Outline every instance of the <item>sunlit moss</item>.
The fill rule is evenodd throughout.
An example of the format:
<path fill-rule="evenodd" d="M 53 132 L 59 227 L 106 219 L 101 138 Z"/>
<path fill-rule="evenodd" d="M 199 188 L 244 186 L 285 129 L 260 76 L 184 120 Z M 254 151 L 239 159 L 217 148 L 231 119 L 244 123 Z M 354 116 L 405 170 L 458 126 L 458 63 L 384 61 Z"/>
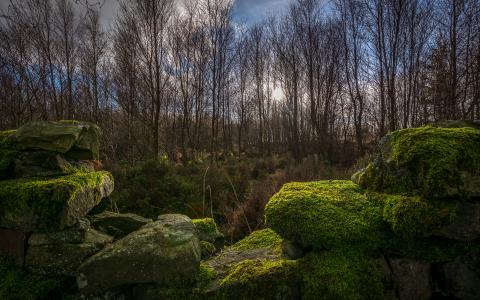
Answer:
<path fill-rule="evenodd" d="M 366 246 L 372 246 L 377 238 L 378 227 L 382 225 L 382 209 L 369 201 L 357 185 L 350 181 L 319 181 L 304 183 L 290 183 L 283 186 L 281 190 L 270 199 L 265 210 L 267 224 L 284 238 L 291 240 L 304 247 L 314 247 L 319 249 L 351 246 L 356 243 L 360 243 Z"/>
<path fill-rule="evenodd" d="M 251 234 L 247 236 L 243 239 L 231 246 L 232 249 L 241 250 L 248 250 L 267 247 L 273 248 L 274 252 L 279 253 L 282 251 L 281 248 L 282 238 L 275 232 L 272 229 L 268 228 L 252 232 Z"/>

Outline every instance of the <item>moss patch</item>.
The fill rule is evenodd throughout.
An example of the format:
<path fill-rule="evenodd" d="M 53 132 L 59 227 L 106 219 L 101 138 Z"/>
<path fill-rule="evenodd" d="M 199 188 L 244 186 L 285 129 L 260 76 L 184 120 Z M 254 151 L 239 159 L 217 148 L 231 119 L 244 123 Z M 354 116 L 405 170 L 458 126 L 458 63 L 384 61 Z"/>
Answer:
<path fill-rule="evenodd" d="M 197 280 L 199 288 L 202 290 L 206 288 L 217 276 L 217 272 L 211 267 L 205 263 L 201 263 L 200 265 L 199 272 L 197 276 Z"/>
<path fill-rule="evenodd" d="M 383 299 L 383 290 L 381 273 L 374 259 L 372 259 L 358 252 L 352 251 L 336 251 L 326 251 L 318 253 L 311 253 L 301 261 L 300 268 L 302 276 L 301 287 L 302 299 L 312 300 L 323 299 Z"/>
<path fill-rule="evenodd" d="M 322 249 L 349 247 L 361 244 L 365 247 L 374 247 L 378 239 L 377 233 L 382 225 L 382 212 L 380 207 L 369 201 L 357 185 L 350 181 L 319 181 L 304 183 L 290 183 L 283 186 L 281 190 L 270 199 L 265 210 L 267 224 L 282 236 L 306 248 L 311 247 Z"/>
<path fill-rule="evenodd" d="M 298 297 L 298 277 L 297 266 L 298 262 L 293 260 L 251 260 L 247 259 L 233 266 L 229 269 L 227 274 L 220 282 L 220 289 L 216 294 L 215 299 L 294 299 Z"/>
<path fill-rule="evenodd" d="M 232 249 L 239 250 L 248 250 L 266 247 L 269 247 L 273 249 L 275 253 L 281 253 L 281 244 L 283 239 L 275 232 L 271 228 L 255 231 L 243 239 L 231 246 Z"/>
<path fill-rule="evenodd" d="M 434 197 L 439 198 L 449 196 L 453 194 L 465 197 L 469 196 L 467 177 L 479 176 L 480 160 L 480 130 L 470 127 L 448 128 L 427 127 L 413 128 L 396 131 L 388 135 L 382 140 L 383 158 L 370 164 L 361 179 L 362 185 L 368 189 L 391 193 L 416 194 L 426 197 Z"/>
<path fill-rule="evenodd" d="M 419 196 L 412 197 L 397 195 L 384 195 L 384 203 L 383 216 L 385 221 L 390 224 L 393 231 L 400 236 L 411 239 L 427 237 L 431 235 L 433 230 L 448 223 L 455 215 L 455 204 L 450 202 L 438 201 L 432 201 L 422 200 Z"/>
<path fill-rule="evenodd" d="M 20 226 L 24 223 L 33 223 L 38 224 L 40 231 L 48 231 L 57 229 L 60 225 L 62 212 L 64 208 L 68 206 L 75 197 L 77 193 L 81 192 L 86 188 L 93 188 L 97 187 L 103 183 L 106 177 L 112 178 L 109 172 L 91 172 L 89 173 L 79 173 L 71 175 L 53 178 L 34 178 L 0 181 L 0 219 L 2 223 L 14 222 L 18 222 Z"/>
<path fill-rule="evenodd" d="M 219 231 L 218 230 L 217 226 L 213 218 L 205 218 L 201 219 L 194 219 L 192 220 L 197 230 L 208 234 L 214 234 Z"/>
<path fill-rule="evenodd" d="M 204 241 L 200 241 L 201 251 L 201 255 L 202 259 L 205 259 L 210 257 L 214 255 L 216 251 L 217 251 L 215 247 L 212 243 Z"/>

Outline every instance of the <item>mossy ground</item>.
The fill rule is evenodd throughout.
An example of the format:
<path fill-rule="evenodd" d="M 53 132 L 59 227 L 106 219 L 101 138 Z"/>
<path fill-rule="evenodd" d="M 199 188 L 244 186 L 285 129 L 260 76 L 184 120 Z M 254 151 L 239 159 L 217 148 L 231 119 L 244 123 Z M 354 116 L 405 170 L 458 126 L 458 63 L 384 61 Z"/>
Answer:
<path fill-rule="evenodd" d="M 23 214 L 26 211 L 33 211 L 36 216 L 41 220 L 49 220 L 48 224 L 43 230 L 55 229 L 58 225 L 59 217 L 62 211 L 74 197 L 76 193 L 87 187 L 94 187 L 102 184 L 107 176 L 112 176 L 107 172 L 102 171 L 98 172 L 80 173 L 60 177 L 50 178 L 34 178 L 0 181 L 0 215 L 9 219 L 16 219 L 15 216 Z"/>
<path fill-rule="evenodd" d="M 449 196 L 453 190 L 464 197 L 468 197 L 468 191 L 464 190 L 465 173 L 478 176 L 480 166 L 480 129 L 468 127 L 452 128 L 444 128 L 425 126 L 425 127 L 405 129 L 392 132 L 383 139 L 384 152 L 390 157 L 384 157 L 382 164 L 389 164 L 380 166 L 378 161 L 370 165 L 362 176 L 362 185 L 368 189 L 390 193 L 400 194 L 419 195 L 427 198 L 431 197 L 440 198 Z M 400 169 L 405 169 L 408 175 L 397 174 Z"/>

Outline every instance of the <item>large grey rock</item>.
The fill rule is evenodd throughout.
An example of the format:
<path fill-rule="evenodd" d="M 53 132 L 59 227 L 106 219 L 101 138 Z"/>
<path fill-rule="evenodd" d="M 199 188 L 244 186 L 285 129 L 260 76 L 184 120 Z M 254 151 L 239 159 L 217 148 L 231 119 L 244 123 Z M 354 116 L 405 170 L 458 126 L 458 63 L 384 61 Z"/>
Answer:
<path fill-rule="evenodd" d="M 452 262 L 447 263 L 444 265 L 445 291 L 448 295 L 457 299 L 462 299 L 467 300 L 480 299 L 480 251 L 477 250 L 472 252 L 465 256 L 459 257 Z"/>
<path fill-rule="evenodd" d="M 83 293 L 100 293 L 107 290 L 124 285 L 147 283 L 156 283 L 166 285 L 184 283 L 190 281 L 194 281 L 198 272 L 201 255 L 199 240 L 193 223 L 187 216 L 175 214 L 161 215 L 157 221 L 151 222 L 114 243 L 88 259 L 80 266 L 77 278 L 78 285 Z"/>
<path fill-rule="evenodd" d="M 108 211 L 103 212 L 89 217 L 93 227 L 100 231 L 113 236 L 116 238 L 121 238 L 147 224 L 148 223 L 152 222 L 152 220 L 143 217 L 135 214 L 130 213 L 126 213 L 122 214 Z"/>
<path fill-rule="evenodd" d="M 98 159 L 99 151 L 100 137 L 101 133 L 99 128 L 95 125 L 87 122 L 67 121 L 54 122 L 48 121 L 38 121 L 28 123 L 18 129 L 15 136 L 18 148 L 25 150 L 43 150 L 61 153 L 76 159 Z"/>
<path fill-rule="evenodd" d="M 39 233 L 31 235 L 28 242 L 29 246 L 27 250 L 25 263 L 28 268 L 36 272 L 44 274 L 58 274 L 74 276 L 77 269 L 85 258 L 90 256 L 101 250 L 106 244 L 112 242 L 113 238 L 97 231 L 91 228 L 88 219 L 82 219 L 74 226 L 63 231 L 51 233 Z"/>

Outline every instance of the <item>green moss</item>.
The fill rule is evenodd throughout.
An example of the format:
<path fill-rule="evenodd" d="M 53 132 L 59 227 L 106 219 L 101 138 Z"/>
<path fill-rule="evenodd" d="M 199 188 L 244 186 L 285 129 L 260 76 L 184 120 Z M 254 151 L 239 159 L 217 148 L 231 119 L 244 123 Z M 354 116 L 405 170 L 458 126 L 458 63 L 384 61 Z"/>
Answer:
<path fill-rule="evenodd" d="M 216 271 L 206 263 L 201 263 L 197 277 L 198 286 L 202 289 L 206 288 L 217 276 L 218 275 Z"/>
<path fill-rule="evenodd" d="M 20 299 L 43 299 L 56 294 L 59 289 L 65 288 L 64 283 L 66 278 L 62 277 L 49 277 L 27 273 L 21 269 L 15 266 L 15 264 L 8 258 L 0 256 L 0 299 L 8 300 L 9 299 L 15 300 Z"/>
<path fill-rule="evenodd" d="M 215 295 L 214 299 L 272 299 L 294 299 L 298 297 L 298 282 L 297 261 L 291 260 L 251 260 L 247 259 L 231 267 L 224 278 L 220 282 L 220 289 Z"/>
<path fill-rule="evenodd" d="M 318 253 L 311 253 L 300 262 L 300 271 L 302 275 L 301 286 L 302 299 L 310 300 L 331 299 L 383 299 L 383 294 L 382 277 L 381 272 L 374 259 L 368 257 L 359 252 L 337 250 L 333 251 L 326 251 Z"/>
<path fill-rule="evenodd" d="M 75 197 L 78 192 L 82 192 L 85 187 L 93 187 L 101 185 L 107 176 L 111 178 L 111 174 L 107 172 L 101 172 L 79 173 L 71 175 L 53 178 L 34 178 L 0 181 L 0 218 L 2 222 L 16 220 L 20 220 L 20 222 L 28 222 L 25 217 L 32 216 L 42 224 L 38 229 L 47 231 L 51 230 L 58 229 L 59 224 L 62 211 Z"/>
<path fill-rule="evenodd" d="M 266 206 L 265 212 L 267 224 L 284 238 L 288 239 L 305 248 L 312 247 L 326 249 L 357 246 L 367 247 L 374 247 L 378 239 L 379 228 L 383 226 L 381 208 L 368 200 L 357 185 L 350 181 L 319 181 L 304 183 L 291 183 L 284 185 L 280 191 L 272 197 Z"/>
<path fill-rule="evenodd" d="M 455 214 L 455 203 L 439 201 L 430 201 L 424 200 L 419 197 L 412 197 L 397 195 L 383 195 L 384 201 L 383 217 L 386 222 L 390 224 L 392 229 L 396 234 L 406 238 L 419 238 L 431 236 L 432 231 L 449 222 Z"/>
<path fill-rule="evenodd" d="M 281 253 L 281 248 L 282 238 L 275 232 L 271 228 L 255 231 L 243 239 L 231 246 L 232 249 L 239 250 L 248 250 L 261 248 L 268 247 L 272 248 L 277 253 Z"/>
<path fill-rule="evenodd" d="M 203 233 L 213 234 L 219 231 L 216 224 L 213 218 L 204 218 L 202 219 L 194 219 L 192 220 L 194 224 L 198 231 L 205 232 Z"/>
<path fill-rule="evenodd" d="M 263 277 L 280 272 L 289 272 L 295 269 L 297 261 L 291 260 L 280 260 L 274 261 L 264 260 L 254 261 L 247 259 L 231 267 L 226 276 L 222 280 L 220 284 L 222 286 L 229 286 L 236 283 L 245 284 L 252 281 L 257 280 L 261 277 Z"/>
<path fill-rule="evenodd" d="M 372 190 L 382 191 L 390 193 L 417 194 L 426 197 L 446 197 L 453 194 L 469 197 L 469 191 L 465 188 L 468 184 L 464 178 L 471 176 L 478 176 L 480 164 L 480 130 L 471 127 L 449 128 L 426 127 L 412 128 L 392 132 L 383 139 L 382 146 L 385 157 L 370 164 L 362 177 L 362 186 Z"/>
<path fill-rule="evenodd" d="M 200 241 L 201 251 L 201 255 L 203 259 L 209 258 L 210 257 L 214 255 L 216 251 L 217 251 L 215 247 L 212 243 L 204 241 Z"/>

